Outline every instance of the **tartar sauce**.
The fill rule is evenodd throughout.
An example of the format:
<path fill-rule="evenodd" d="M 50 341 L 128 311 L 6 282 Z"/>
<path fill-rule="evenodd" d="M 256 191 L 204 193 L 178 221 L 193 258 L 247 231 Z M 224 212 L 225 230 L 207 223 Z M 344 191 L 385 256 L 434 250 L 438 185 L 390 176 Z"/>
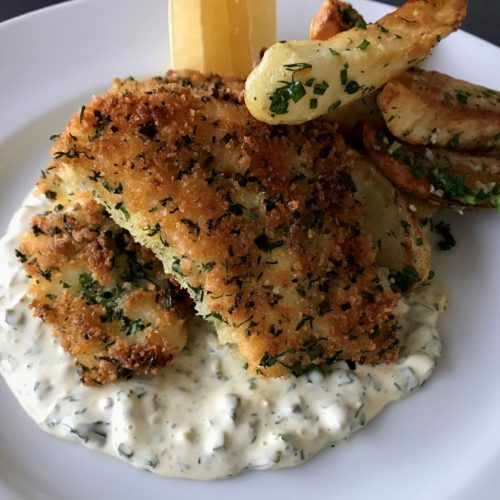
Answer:
<path fill-rule="evenodd" d="M 43 430 L 62 438 L 122 459 L 139 468 L 147 469 L 161 475 L 203 479 L 221 478 L 237 474 L 244 470 L 291 467 L 301 463 L 359 430 L 389 403 L 400 399 L 419 388 L 430 375 L 441 352 L 441 343 L 436 327 L 438 315 L 445 307 L 446 299 L 435 287 L 427 287 L 413 293 L 398 306 L 402 327 L 399 333 L 403 347 L 399 360 L 387 365 L 349 367 L 342 361 L 322 372 L 317 370 L 297 378 L 262 379 L 249 374 L 233 346 L 219 344 L 212 326 L 200 319 L 191 319 L 189 343 L 172 366 L 165 369 L 155 379 L 123 381 L 98 388 L 86 387 L 80 384 L 73 362 L 51 337 L 50 330 L 28 310 L 30 299 L 26 296 L 27 279 L 13 252 L 32 215 L 45 209 L 44 202 L 30 195 L 14 217 L 5 236 L 0 242 L 0 372 L 25 410 Z"/>

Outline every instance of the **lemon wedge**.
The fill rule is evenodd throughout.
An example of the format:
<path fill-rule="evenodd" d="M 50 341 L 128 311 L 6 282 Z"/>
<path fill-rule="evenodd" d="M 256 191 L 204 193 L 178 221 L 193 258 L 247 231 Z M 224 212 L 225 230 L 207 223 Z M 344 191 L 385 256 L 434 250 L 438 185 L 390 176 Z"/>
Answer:
<path fill-rule="evenodd" d="M 276 40 L 276 0 L 170 0 L 169 15 L 171 65 L 173 69 L 193 69 L 208 73 L 239 76 L 245 78 L 249 73 L 262 48 L 271 46 Z"/>

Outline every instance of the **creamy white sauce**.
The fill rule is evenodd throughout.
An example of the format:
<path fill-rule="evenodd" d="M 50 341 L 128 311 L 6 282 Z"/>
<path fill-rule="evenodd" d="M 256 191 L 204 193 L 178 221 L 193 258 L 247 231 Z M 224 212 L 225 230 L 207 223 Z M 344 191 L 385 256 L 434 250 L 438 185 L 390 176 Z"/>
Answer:
<path fill-rule="evenodd" d="M 204 479 L 227 477 L 245 470 L 290 467 L 301 463 L 360 429 L 389 403 L 402 398 L 420 387 L 430 375 L 441 353 L 441 344 L 436 327 L 439 312 L 445 308 L 445 297 L 432 286 L 414 293 L 399 305 L 402 321 L 401 338 L 403 346 L 400 359 L 391 364 L 373 367 L 357 365 L 354 371 L 341 361 L 323 374 L 318 370 L 298 378 L 262 379 L 249 375 L 233 347 L 219 344 L 211 326 L 199 319 L 191 321 L 189 343 L 173 365 L 151 380 L 130 380 L 98 388 L 91 388 L 80 385 L 72 360 L 51 337 L 50 330 L 30 314 L 26 289 L 27 279 L 13 252 L 31 216 L 43 210 L 43 202 L 30 196 L 11 222 L 7 234 L 0 242 L 0 372 L 25 410 L 42 429 L 61 438 L 83 444 L 89 448 L 118 457 L 139 468 L 147 469 L 162 475 Z"/>

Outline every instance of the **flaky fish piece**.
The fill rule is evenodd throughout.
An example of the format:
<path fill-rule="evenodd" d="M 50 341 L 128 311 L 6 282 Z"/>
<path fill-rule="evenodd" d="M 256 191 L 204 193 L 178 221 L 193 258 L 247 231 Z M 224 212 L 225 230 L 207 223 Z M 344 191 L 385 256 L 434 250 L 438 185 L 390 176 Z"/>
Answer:
<path fill-rule="evenodd" d="M 106 95 L 96 98 L 72 118 L 52 149 L 55 159 L 45 172 L 54 189 L 79 189 L 89 193 L 107 209 L 118 224 L 130 231 L 134 239 L 153 251 L 194 300 L 198 313 L 215 323 L 220 340 L 237 344 L 251 371 L 274 377 L 291 371 L 297 374 L 315 364 L 345 359 L 371 363 L 386 362 L 397 357 L 396 323 L 392 312 L 400 296 L 395 286 L 390 287 L 387 270 L 376 264 L 376 243 L 363 225 L 362 207 L 355 197 L 356 189 L 347 166 L 343 154 L 349 153 L 334 125 L 322 120 L 296 127 L 271 127 L 252 118 L 246 108 L 222 82 L 215 88 L 168 83 L 168 79 L 145 82 L 118 81 Z"/>
<path fill-rule="evenodd" d="M 172 280 L 165 275 L 161 264 L 151 251 L 135 243 L 127 232 L 112 221 L 103 207 L 87 197 L 74 198 L 64 207 L 55 199 L 53 210 L 45 212 L 34 217 L 26 234 L 21 239 L 17 254 L 30 277 L 29 292 L 33 300 L 31 306 L 35 314 L 47 324 L 62 347 L 74 358 L 81 381 L 87 385 L 100 385 L 124 378 L 155 375 L 164 366 L 172 361 L 185 345 L 187 334 L 185 321 L 189 313 L 187 297 Z M 51 199 L 56 198 L 56 193 L 49 190 L 45 194 Z"/>
<path fill-rule="evenodd" d="M 393 135 L 410 144 L 447 147 L 453 149 L 475 150 L 479 149 L 496 148 L 500 151 L 500 92 L 461 80 L 439 72 L 414 69 L 388 81 L 378 97 L 378 103 L 386 124 Z"/>

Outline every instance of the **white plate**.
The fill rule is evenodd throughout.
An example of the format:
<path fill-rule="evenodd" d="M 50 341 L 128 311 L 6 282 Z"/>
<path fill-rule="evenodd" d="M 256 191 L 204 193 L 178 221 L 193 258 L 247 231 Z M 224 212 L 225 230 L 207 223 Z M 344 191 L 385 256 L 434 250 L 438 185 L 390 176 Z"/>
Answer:
<path fill-rule="evenodd" d="M 450 307 L 441 324 L 446 349 L 432 380 L 414 396 L 391 407 L 346 445 L 327 451 L 300 468 L 281 471 L 247 473 L 230 480 L 208 483 L 161 478 L 135 469 L 119 461 L 58 440 L 40 431 L 26 416 L 1 380 L 0 386 L 0 498 L 115 499 L 125 500 L 142 498 L 203 499 L 308 498 L 349 499 L 498 499 L 496 474 L 500 465 L 500 401 L 498 357 L 500 350 L 500 263 L 497 255 L 500 244 L 500 215 L 489 212 L 450 217 L 459 246 L 450 254 L 435 256 L 435 269 L 450 298 Z M 49 159 L 49 136 L 64 129 L 66 119 L 94 94 L 104 91 L 114 77 L 161 75 L 168 65 L 167 0 L 83 0 L 66 3 L 0 24 L 0 234 L 5 231 L 8 220 Z M 459 31 L 441 44 L 427 66 L 492 87 L 500 88 L 499 48 Z M 322 0 L 279 0 L 279 38 L 284 39 L 306 37 L 307 23 Z M 373 2 L 358 0 L 355 5 L 372 21 L 390 8 Z"/>

